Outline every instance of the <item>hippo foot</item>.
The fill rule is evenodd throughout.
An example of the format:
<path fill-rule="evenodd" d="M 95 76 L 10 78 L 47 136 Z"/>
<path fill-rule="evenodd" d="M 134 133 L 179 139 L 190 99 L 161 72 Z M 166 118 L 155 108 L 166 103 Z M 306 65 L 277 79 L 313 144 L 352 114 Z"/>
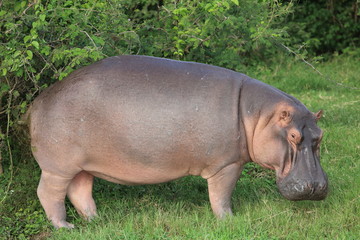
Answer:
<path fill-rule="evenodd" d="M 219 219 L 222 220 L 233 216 L 232 210 L 229 208 L 225 209 L 222 209 L 224 210 L 218 212 L 214 212 L 215 216 Z"/>
<path fill-rule="evenodd" d="M 53 226 L 57 229 L 62 228 L 72 229 L 74 228 L 74 224 L 69 223 L 65 221 L 52 221 Z"/>
<path fill-rule="evenodd" d="M 97 217 L 98 216 L 96 212 L 87 212 L 89 213 L 85 215 L 84 218 L 85 220 L 90 221 Z"/>

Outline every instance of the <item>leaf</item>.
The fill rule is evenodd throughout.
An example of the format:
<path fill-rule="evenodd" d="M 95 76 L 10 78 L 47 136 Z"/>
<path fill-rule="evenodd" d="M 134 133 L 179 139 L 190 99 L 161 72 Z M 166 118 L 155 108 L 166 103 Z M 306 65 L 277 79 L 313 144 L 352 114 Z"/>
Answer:
<path fill-rule="evenodd" d="M 16 11 L 19 11 L 23 9 L 24 9 L 25 5 L 26 7 L 27 2 L 25 1 L 21 1 L 23 2 L 17 2 L 14 7 L 15 12 Z"/>
<path fill-rule="evenodd" d="M 33 58 L 33 54 L 32 51 L 28 50 L 26 50 L 26 52 L 28 56 L 27 58 L 31 60 Z"/>
<path fill-rule="evenodd" d="M 35 21 L 31 23 L 33 24 L 32 25 L 33 29 L 35 29 L 39 26 L 39 22 Z"/>
<path fill-rule="evenodd" d="M 41 21 L 45 21 L 46 15 L 45 14 L 41 14 L 39 17 L 39 18 Z"/>
<path fill-rule="evenodd" d="M 20 96 L 20 94 L 16 89 L 13 93 L 13 96 L 16 98 Z"/>
<path fill-rule="evenodd" d="M 23 41 L 25 42 L 23 43 L 27 43 L 32 37 L 32 36 L 27 35 L 29 36 L 25 36 Z"/>
<path fill-rule="evenodd" d="M 36 80 L 39 80 L 41 76 L 41 74 L 36 74 L 35 77 Z"/>
<path fill-rule="evenodd" d="M 14 58 L 18 57 L 21 53 L 22 52 L 18 50 L 13 54 L 13 58 Z"/>
<path fill-rule="evenodd" d="M 8 69 L 4 68 L 2 70 L 2 75 L 5 76 L 6 76 L 7 72 L 7 70 Z"/>
<path fill-rule="evenodd" d="M 101 37 L 93 36 L 92 37 L 93 39 L 96 44 L 99 45 L 103 46 L 105 43 L 105 42 Z"/>
<path fill-rule="evenodd" d="M 32 44 L 36 49 L 39 49 L 39 43 L 37 41 L 33 41 Z"/>
<path fill-rule="evenodd" d="M 17 70 L 15 74 L 18 78 L 19 77 L 23 76 L 24 71 L 23 68 L 21 68 Z"/>
<path fill-rule="evenodd" d="M 40 52 L 45 55 L 48 56 L 50 53 L 50 47 L 46 45 L 47 46 L 42 47 L 41 51 Z"/>
<path fill-rule="evenodd" d="M 0 87 L 0 94 L 5 93 L 3 92 L 8 92 L 10 90 L 10 86 L 6 84 L 1 84 Z"/>
<path fill-rule="evenodd" d="M 239 1 L 237 0 L 231 0 L 235 5 L 239 6 Z"/>
<path fill-rule="evenodd" d="M 25 113 L 26 111 L 27 102 L 25 101 L 23 101 L 20 106 L 21 110 L 21 113 Z"/>

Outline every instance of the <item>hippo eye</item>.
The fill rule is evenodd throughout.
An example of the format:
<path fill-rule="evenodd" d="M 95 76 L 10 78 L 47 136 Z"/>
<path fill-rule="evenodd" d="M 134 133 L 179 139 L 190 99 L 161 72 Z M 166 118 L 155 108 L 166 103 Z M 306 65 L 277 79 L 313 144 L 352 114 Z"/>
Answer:
<path fill-rule="evenodd" d="M 292 132 L 291 136 L 294 140 L 296 136 L 294 133 L 293 134 Z"/>

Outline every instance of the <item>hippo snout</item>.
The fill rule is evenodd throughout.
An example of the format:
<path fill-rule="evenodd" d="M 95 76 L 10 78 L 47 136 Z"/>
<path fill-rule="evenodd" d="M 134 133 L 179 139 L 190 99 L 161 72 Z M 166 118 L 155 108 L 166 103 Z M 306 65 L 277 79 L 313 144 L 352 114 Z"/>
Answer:
<path fill-rule="evenodd" d="M 314 181 L 314 180 L 291 179 L 285 179 L 278 183 L 279 191 L 286 199 L 294 201 L 303 200 L 322 200 L 326 198 L 328 191 L 328 183 L 326 175 L 323 180 Z"/>

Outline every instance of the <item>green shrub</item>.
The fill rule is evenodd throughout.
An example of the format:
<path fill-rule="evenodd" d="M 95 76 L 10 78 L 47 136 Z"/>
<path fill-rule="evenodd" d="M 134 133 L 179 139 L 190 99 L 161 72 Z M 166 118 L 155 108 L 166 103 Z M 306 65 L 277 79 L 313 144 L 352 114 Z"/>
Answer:
<path fill-rule="evenodd" d="M 286 24 L 290 38 L 291 45 L 304 49 L 313 56 L 323 54 L 331 54 L 335 52 L 341 53 L 353 51 L 360 46 L 360 15 L 359 0 L 341 0 L 337 1 L 331 0 L 321 0 L 315 1 L 301 0 L 297 0 L 294 8 L 294 13 L 289 16 Z"/>

